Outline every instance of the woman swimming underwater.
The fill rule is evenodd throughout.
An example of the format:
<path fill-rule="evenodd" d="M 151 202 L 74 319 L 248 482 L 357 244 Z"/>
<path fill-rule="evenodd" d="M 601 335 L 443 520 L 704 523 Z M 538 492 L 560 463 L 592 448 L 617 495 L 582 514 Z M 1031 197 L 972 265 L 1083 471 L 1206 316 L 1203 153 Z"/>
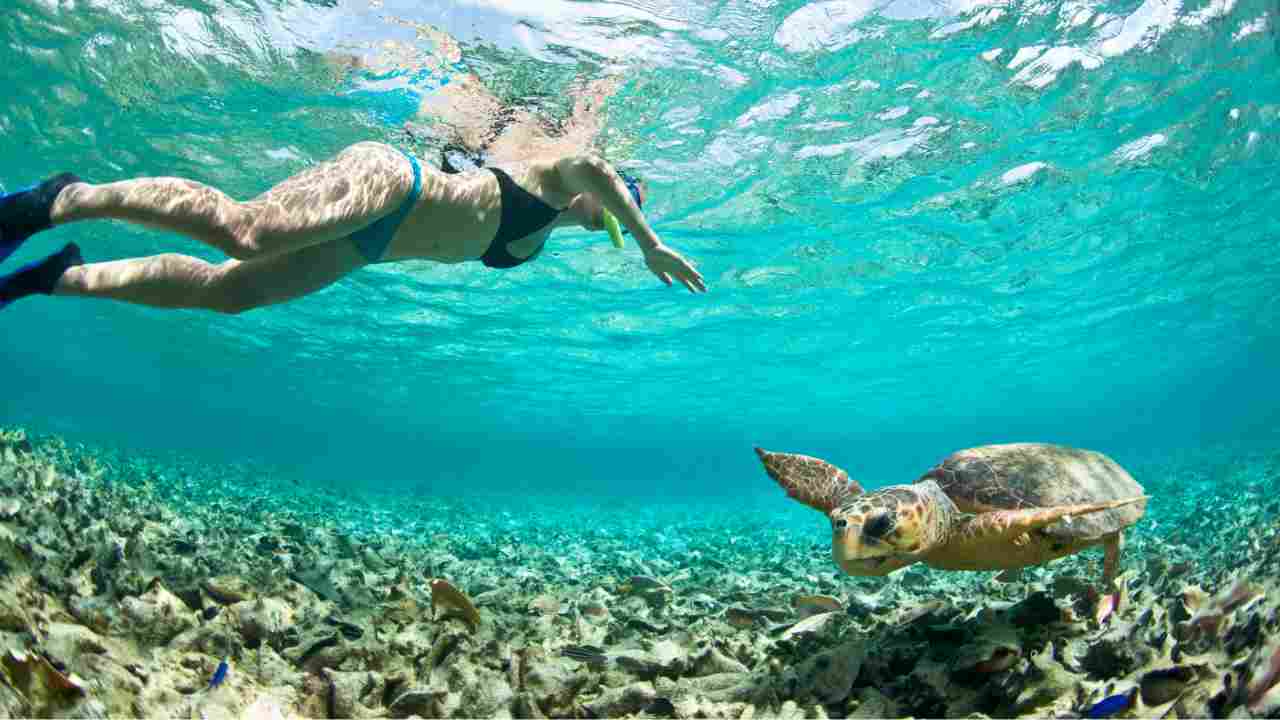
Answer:
<path fill-rule="evenodd" d="M 141 178 L 97 185 L 69 173 L 54 176 L 35 187 L 0 197 L 0 262 L 13 253 L 33 234 L 63 224 L 88 219 L 115 219 L 180 233 L 216 248 L 232 258 L 216 265 L 188 255 L 168 254 L 85 264 L 76 244 L 0 277 L 0 307 L 33 294 L 107 298 L 163 308 L 201 308 L 227 313 L 238 313 L 308 295 L 369 264 L 416 258 L 452 263 L 478 260 L 489 268 L 510 269 L 538 257 L 555 227 L 578 226 L 594 231 L 604 229 L 606 209 L 636 239 L 648 268 L 668 286 L 677 281 L 694 293 L 707 290 L 702 276 L 686 258 L 662 242 L 640 211 L 645 198 L 643 185 L 583 148 L 527 141 L 528 154 L 517 159 L 490 156 L 487 166 L 460 173 L 445 173 L 392 146 L 375 142 L 360 142 L 286 180 L 251 201 L 237 201 L 217 189 L 191 180 L 166 177 Z"/>

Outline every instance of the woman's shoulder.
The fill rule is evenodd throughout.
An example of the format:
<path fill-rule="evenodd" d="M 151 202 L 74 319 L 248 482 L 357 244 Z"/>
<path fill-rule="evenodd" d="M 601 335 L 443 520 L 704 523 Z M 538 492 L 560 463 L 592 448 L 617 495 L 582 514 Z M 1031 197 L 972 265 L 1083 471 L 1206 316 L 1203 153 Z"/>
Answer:
<path fill-rule="evenodd" d="M 562 157 L 555 155 L 540 155 L 526 158 L 492 162 L 486 163 L 485 168 L 499 169 L 514 178 L 546 179 L 557 172 L 557 166 Z"/>
<path fill-rule="evenodd" d="M 487 158 L 485 162 L 469 163 L 459 168 L 458 163 L 442 168 L 445 173 L 462 181 L 471 181 L 477 177 L 490 176 L 496 171 L 505 175 L 521 187 L 559 187 L 560 183 L 559 168 L 562 162 L 573 157 L 560 154 L 543 154 L 522 158 L 503 159 Z"/>

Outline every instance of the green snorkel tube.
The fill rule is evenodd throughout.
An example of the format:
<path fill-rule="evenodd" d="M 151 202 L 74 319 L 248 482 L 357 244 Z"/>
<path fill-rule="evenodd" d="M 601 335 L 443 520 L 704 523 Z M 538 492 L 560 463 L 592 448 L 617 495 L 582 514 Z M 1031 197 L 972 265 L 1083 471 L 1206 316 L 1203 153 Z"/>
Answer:
<path fill-rule="evenodd" d="M 608 234 L 610 239 L 615 247 L 619 249 L 623 249 L 625 244 L 621 229 L 617 220 L 606 208 L 603 212 L 603 221 L 604 227 Z"/>
<path fill-rule="evenodd" d="M 606 208 L 603 212 L 603 224 L 614 246 L 619 249 L 623 249 L 625 245 L 622 230 L 616 217 Z M 618 171 L 619 176 L 627 187 L 638 208 L 642 207 L 642 200 L 638 180 L 632 176 L 622 171 Z"/>

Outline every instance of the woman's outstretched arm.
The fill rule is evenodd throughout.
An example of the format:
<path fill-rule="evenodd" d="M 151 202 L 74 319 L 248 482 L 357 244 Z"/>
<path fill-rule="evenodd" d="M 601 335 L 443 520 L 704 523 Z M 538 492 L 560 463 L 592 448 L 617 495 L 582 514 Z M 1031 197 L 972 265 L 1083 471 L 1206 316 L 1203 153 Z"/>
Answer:
<path fill-rule="evenodd" d="M 647 267 L 665 283 L 671 286 L 673 278 L 678 280 L 692 292 L 706 292 L 706 286 L 703 277 L 689 261 L 676 251 L 662 243 L 630 196 L 623 181 L 607 162 L 594 155 L 577 155 L 563 158 L 557 162 L 555 168 L 563 189 L 568 194 L 591 193 L 630 231 L 643 251 Z"/>

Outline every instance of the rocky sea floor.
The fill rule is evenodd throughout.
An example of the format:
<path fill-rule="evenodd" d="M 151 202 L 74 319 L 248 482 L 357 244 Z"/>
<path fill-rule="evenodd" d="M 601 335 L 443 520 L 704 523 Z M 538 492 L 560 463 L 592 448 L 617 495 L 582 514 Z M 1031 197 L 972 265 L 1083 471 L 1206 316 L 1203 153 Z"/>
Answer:
<path fill-rule="evenodd" d="M 271 480 L 251 471 L 74 447 L 9 428 L 0 436 L 0 717 L 726 717 L 1084 717 L 1280 717 L 1280 452 L 1205 462 L 1199 455 L 1130 469 L 1153 497 L 1147 516 L 1127 534 L 1119 607 L 1100 602 L 1090 586 L 1100 576 L 1101 554 L 1095 551 L 1017 574 L 953 573 L 911 568 L 886 578 L 843 577 L 830 560 L 826 523 L 815 513 L 809 526 L 759 508 L 710 513 L 695 507 L 610 507 L 521 499 L 343 496 Z"/>

